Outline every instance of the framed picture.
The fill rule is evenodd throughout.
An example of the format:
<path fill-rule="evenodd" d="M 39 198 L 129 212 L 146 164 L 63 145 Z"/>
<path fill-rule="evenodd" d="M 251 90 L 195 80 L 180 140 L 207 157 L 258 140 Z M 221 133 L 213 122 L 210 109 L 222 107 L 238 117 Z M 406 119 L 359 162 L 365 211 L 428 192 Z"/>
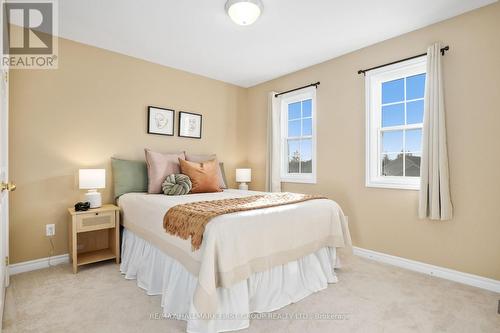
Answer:
<path fill-rule="evenodd" d="M 148 133 L 151 134 L 174 136 L 174 118 L 175 111 L 170 109 L 161 108 L 152 106 L 148 106 Z"/>
<path fill-rule="evenodd" d="M 179 111 L 179 125 L 178 136 L 181 137 L 194 138 L 201 139 L 202 123 L 202 115 L 193 113 Z"/>

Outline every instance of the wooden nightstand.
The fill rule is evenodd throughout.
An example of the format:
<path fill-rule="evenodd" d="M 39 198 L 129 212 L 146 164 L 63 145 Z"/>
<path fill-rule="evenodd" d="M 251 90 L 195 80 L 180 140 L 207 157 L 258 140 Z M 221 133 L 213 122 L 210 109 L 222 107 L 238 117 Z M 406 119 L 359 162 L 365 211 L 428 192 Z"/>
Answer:
<path fill-rule="evenodd" d="M 77 273 L 78 267 L 87 264 L 105 260 L 114 259 L 119 263 L 120 257 L 120 243 L 119 239 L 120 235 L 119 231 L 120 227 L 119 218 L 119 207 L 111 204 L 106 204 L 99 208 L 91 209 L 87 211 L 75 211 L 73 207 L 68 209 L 71 217 L 69 228 L 69 249 L 73 267 L 73 273 Z"/>

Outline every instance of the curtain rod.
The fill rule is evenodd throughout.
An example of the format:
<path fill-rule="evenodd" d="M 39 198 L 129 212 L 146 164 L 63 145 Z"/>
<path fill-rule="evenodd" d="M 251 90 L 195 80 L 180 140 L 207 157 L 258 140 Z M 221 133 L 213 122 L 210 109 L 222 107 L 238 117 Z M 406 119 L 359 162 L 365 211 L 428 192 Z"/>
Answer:
<path fill-rule="evenodd" d="M 304 86 L 293 89 L 279 93 L 275 94 L 275 97 L 295 91 L 303 89 L 314 86 L 316 89 L 319 84 L 320 86 L 320 82 L 319 81 L 315 83 L 314 83 Z"/>
<path fill-rule="evenodd" d="M 410 57 L 395 61 L 385 64 L 358 71 L 358 74 L 362 74 L 366 75 L 366 72 L 383 67 L 391 65 L 405 61 L 413 59 L 427 55 L 427 53 L 423 53 L 415 56 Z M 444 56 L 446 51 L 449 51 L 449 46 L 446 46 L 440 49 L 442 56 Z"/>

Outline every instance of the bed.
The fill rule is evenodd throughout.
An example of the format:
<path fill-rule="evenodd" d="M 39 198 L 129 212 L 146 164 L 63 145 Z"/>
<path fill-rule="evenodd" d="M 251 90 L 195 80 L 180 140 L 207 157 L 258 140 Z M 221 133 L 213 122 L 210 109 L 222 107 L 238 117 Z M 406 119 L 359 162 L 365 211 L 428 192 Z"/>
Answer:
<path fill-rule="evenodd" d="M 136 279 L 138 286 L 146 290 L 148 295 L 161 295 L 162 311 L 151 316 L 160 319 L 178 319 L 187 321 L 187 332 L 196 333 L 232 331 L 249 327 L 251 314 L 274 311 L 327 287 L 328 283 L 338 282 L 334 270 L 339 265 L 337 248 L 350 247 L 350 237 L 345 217 L 340 207 L 333 200 L 317 199 L 276 207 L 226 214 L 214 218 L 205 228 L 201 249 L 193 251 L 190 241 L 166 233 L 162 223 L 167 210 L 176 205 L 192 202 L 251 196 L 262 192 L 234 190 L 229 189 L 222 192 L 171 196 L 140 193 L 126 193 L 117 200 L 122 213 L 123 234 L 121 271 L 127 279 Z"/>

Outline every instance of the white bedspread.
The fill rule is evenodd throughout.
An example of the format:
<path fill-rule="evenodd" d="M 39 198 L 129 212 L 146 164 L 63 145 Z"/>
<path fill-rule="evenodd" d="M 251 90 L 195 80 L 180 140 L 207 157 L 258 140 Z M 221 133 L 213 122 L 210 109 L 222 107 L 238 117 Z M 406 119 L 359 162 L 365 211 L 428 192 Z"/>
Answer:
<path fill-rule="evenodd" d="M 132 193 L 121 196 L 118 204 L 122 208 L 123 225 L 141 237 L 147 240 L 185 266 L 187 270 L 198 277 L 198 284 L 193 297 L 194 304 L 198 312 L 213 313 L 217 310 L 216 287 L 228 287 L 249 277 L 252 273 L 264 271 L 272 267 L 292 261 L 325 247 L 339 247 L 350 246 L 350 237 L 342 210 L 334 201 L 325 199 L 314 200 L 282 206 L 223 215 L 215 218 L 207 225 L 201 250 L 192 252 L 190 240 L 184 240 L 166 233 L 163 227 L 163 218 L 168 209 L 175 205 L 195 201 L 214 200 L 254 195 L 262 192 L 228 190 L 218 193 L 194 194 L 182 196 L 153 195 Z"/>

